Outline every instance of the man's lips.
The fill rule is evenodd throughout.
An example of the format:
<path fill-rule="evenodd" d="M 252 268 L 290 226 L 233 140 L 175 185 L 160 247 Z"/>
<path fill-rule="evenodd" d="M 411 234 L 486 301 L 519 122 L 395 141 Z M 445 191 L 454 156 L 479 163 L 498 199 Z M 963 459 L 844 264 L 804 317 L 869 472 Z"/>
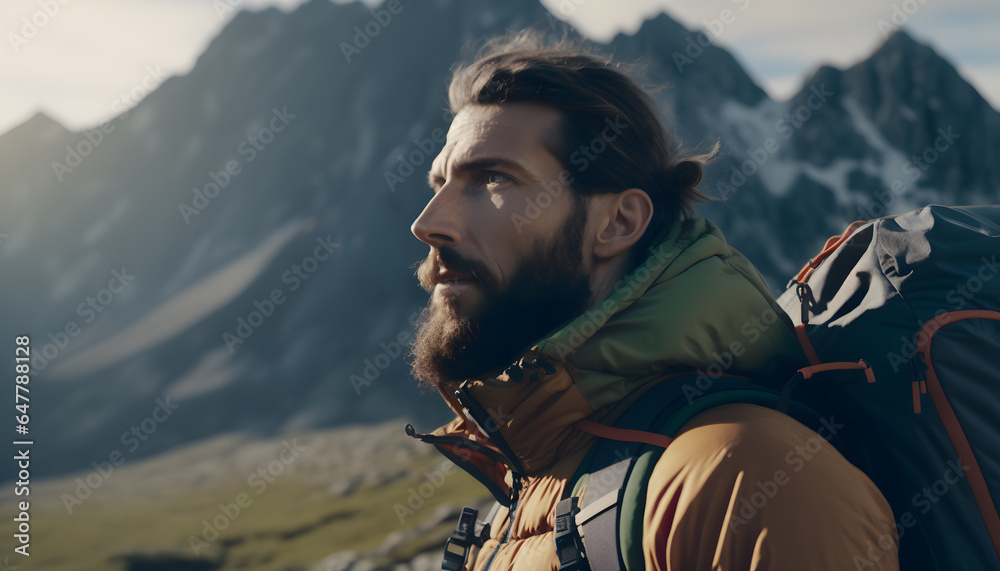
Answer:
<path fill-rule="evenodd" d="M 435 277 L 436 284 L 435 289 L 436 293 L 446 298 L 454 298 L 469 287 L 479 283 L 479 280 L 474 277 L 470 274 L 464 274 L 442 269 Z"/>
<path fill-rule="evenodd" d="M 437 285 L 444 285 L 448 286 L 472 283 L 480 281 L 469 274 L 463 274 L 448 270 L 442 270 L 437 274 L 435 281 Z"/>

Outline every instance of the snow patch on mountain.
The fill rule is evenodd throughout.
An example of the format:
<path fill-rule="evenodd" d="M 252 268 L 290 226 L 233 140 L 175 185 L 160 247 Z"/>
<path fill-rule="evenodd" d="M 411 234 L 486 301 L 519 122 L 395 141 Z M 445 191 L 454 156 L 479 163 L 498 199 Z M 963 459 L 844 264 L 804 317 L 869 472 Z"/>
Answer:
<path fill-rule="evenodd" d="M 172 384 L 167 391 L 167 396 L 179 401 L 209 393 L 222 388 L 239 379 L 243 370 L 241 366 L 231 363 L 232 354 L 225 348 L 219 348 L 204 355 L 189 373 Z"/>
<path fill-rule="evenodd" d="M 49 372 L 50 377 L 63 378 L 91 373 L 144 351 L 174 336 L 236 298 L 267 266 L 290 240 L 300 233 L 302 220 L 294 220 L 275 231 L 257 247 L 231 263 L 150 310 L 145 317 L 95 346 L 58 362 Z"/>
<path fill-rule="evenodd" d="M 857 160 L 840 158 L 836 160 L 831 164 L 825 167 L 819 167 L 806 163 L 799 163 L 798 168 L 813 180 L 822 184 L 832 191 L 839 205 L 850 208 L 854 203 L 854 196 L 847 183 L 848 174 L 853 170 L 857 169 L 859 164 Z"/>

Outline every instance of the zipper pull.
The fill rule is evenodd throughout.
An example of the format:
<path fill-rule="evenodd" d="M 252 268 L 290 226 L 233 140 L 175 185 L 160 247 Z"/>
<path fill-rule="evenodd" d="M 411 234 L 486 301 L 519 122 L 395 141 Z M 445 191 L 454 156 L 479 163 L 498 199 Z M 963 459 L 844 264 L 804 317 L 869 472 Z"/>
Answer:
<path fill-rule="evenodd" d="M 801 309 L 801 321 L 803 325 L 808 325 L 809 319 L 809 311 L 814 301 L 814 300 L 810 286 L 804 282 L 798 282 L 796 289 L 797 294 L 800 301 Z"/>
<path fill-rule="evenodd" d="M 546 361 L 536 358 L 534 358 L 530 363 L 531 366 L 539 368 L 543 370 L 547 375 L 551 375 L 556 373 L 557 369 L 550 363 Z"/>

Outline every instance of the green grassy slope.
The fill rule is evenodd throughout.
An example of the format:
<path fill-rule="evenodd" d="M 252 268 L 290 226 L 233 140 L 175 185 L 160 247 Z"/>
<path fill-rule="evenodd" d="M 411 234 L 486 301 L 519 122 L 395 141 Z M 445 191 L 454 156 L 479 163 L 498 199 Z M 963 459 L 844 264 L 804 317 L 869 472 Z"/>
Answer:
<path fill-rule="evenodd" d="M 370 442 L 369 459 L 355 457 L 344 463 L 328 456 L 342 438 L 350 445 L 353 436 L 331 431 L 300 437 L 312 449 L 279 471 L 274 460 L 281 443 L 230 443 L 228 452 L 202 458 L 197 451 L 174 451 L 168 461 L 157 457 L 132 466 L 122 466 L 69 514 L 63 502 L 87 473 L 39 484 L 31 502 L 31 558 L 15 555 L 9 562 L 22 570 L 89 571 L 160 569 L 284 570 L 314 568 L 322 559 L 339 552 L 371 553 L 370 560 L 383 564 L 408 560 L 418 553 L 441 549 L 456 520 L 444 506 L 483 505 L 486 494 L 482 485 L 418 443 L 419 448 L 383 446 Z M 253 474 L 268 467 L 280 474 L 269 483 Z M 232 458 L 241 458 L 240 468 L 211 471 L 214 466 L 232 464 Z M 13 553 L 12 534 L 4 533 L 4 553 Z M 1 503 L 5 515 L 15 511 L 12 501 Z M 348 478 L 348 485 L 330 486 L 338 478 Z M 246 458 L 254 447 L 260 459 Z M 397 423 L 385 436 L 400 433 Z M 150 476 L 150 465 L 158 467 L 157 477 Z"/>

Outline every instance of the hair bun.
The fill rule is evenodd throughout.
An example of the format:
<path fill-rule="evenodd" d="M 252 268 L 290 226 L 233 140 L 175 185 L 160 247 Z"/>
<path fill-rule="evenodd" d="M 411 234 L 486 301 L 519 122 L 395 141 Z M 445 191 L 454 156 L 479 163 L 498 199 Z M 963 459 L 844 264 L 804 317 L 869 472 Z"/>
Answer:
<path fill-rule="evenodd" d="M 668 169 L 667 173 L 667 178 L 671 187 L 676 188 L 692 188 L 699 184 L 703 175 L 703 170 L 701 164 L 690 160 L 682 160 Z"/>

